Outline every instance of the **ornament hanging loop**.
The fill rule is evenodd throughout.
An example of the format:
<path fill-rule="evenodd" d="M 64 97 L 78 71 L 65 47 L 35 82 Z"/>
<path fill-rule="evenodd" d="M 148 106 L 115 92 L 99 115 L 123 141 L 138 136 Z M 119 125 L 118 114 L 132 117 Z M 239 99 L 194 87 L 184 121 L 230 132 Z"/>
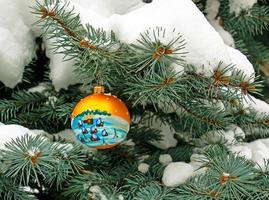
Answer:
<path fill-rule="evenodd" d="M 93 93 L 96 94 L 101 94 L 105 93 L 105 89 L 104 86 L 98 85 L 96 86 L 94 86 L 94 88 Z"/>

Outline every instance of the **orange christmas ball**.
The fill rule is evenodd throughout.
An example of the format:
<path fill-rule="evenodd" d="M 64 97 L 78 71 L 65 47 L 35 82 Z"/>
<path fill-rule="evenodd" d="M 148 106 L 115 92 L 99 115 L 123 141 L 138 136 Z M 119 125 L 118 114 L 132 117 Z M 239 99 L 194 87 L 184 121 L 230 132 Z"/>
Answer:
<path fill-rule="evenodd" d="M 109 94 L 105 94 L 103 86 L 98 86 L 94 88 L 94 93 L 80 100 L 74 108 L 72 113 L 71 124 L 73 130 L 76 136 L 76 138 L 86 145 L 98 149 L 105 149 L 110 148 L 118 144 L 123 141 L 126 137 L 130 127 L 130 121 L 131 121 L 129 112 L 124 102 L 115 96 Z"/>

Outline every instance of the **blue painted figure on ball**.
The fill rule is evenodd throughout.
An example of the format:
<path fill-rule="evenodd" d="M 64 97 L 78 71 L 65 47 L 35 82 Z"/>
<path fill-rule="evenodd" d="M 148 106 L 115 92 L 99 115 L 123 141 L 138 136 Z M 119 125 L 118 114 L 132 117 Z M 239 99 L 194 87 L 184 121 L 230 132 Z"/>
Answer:
<path fill-rule="evenodd" d="M 102 136 L 108 136 L 108 134 L 106 130 L 104 129 L 102 132 Z"/>
<path fill-rule="evenodd" d="M 90 133 L 93 134 L 97 133 L 99 131 L 94 127 L 90 127 Z"/>
<path fill-rule="evenodd" d="M 104 126 L 104 123 L 100 117 L 98 120 L 97 118 L 97 126 Z"/>

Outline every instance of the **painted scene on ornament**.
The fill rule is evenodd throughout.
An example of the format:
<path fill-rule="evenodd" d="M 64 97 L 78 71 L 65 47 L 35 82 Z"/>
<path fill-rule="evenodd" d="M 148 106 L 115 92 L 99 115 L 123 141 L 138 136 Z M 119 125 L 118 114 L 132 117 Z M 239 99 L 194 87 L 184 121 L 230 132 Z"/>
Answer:
<path fill-rule="evenodd" d="M 75 117 L 71 122 L 73 131 L 75 132 L 76 138 L 84 144 L 90 147 L 104 146 L 109 145 L 113 145 L 122 142 L 126 137 L 129 130 L 129 126 L 128 122 L 121 118 L 104 111 L 94 110 L 96 111 L 87 110 Z"/>

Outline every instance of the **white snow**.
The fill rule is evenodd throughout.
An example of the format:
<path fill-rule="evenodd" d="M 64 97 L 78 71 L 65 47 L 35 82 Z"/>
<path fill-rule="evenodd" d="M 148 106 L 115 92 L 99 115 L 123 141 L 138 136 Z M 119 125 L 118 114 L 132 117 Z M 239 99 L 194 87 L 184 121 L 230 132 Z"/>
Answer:
<path fill-rule="evenodd" d="M 269 159 L 269 138 L 265 139 L 259 139 L 249 143 L 239 143 L 233 144 L 225 143 L 225 144 L 229 150 L 233 153 L 252 161 L 256 164 L 256 168 L 260 168 L 263 170 L 267 169 L 266 168 L 266 163 L 265 161 Z M 204 159 L 204 162 L 206 158 L 201 152 L 199 153 L 195 153 L 190 157 L 191 162 L 189 164 L 193 167 L 194 171 L 194 175 L 200 174 L 206 172 L 206 167 L 200 168 L 203 163 L 199 161 Z M 242 135 L 241 129 L 238 127 L 233 131 L 235 135 Z M 231 133 L 232 130 L 227 131 Z M 204 146 L 199 149 L 203 149 Z"/>
<path fill-rule="evenodd" d="M 174 187 L 184 183 L 185 181 L 193 175 L 194 170 L 192 166 L 192 165 L 182 162 L 171 162 L 164 170 L 164 171 L 162 179 L 163 184 L 168 187 Z"/>
<path fill-rule="evenodd" d="M 149 165 L 146 163 L 140 163 L 138 166 L 138 171 L 139 171 L 144 174 L 148 172 L 149 168 Z"/>
<path fill-rule="evenodd" d="M 30 29 L 25 23 L 22 16 L 19 11 L 20 8 L 18 6 L 17 1 L 1 0 L 0 3 L 0 48 L 0 80 L 7 86 L 11 88 L 15 87 L 22 79 L 22 77 L 25 65 L 29 63 L 33 57 L 35 48 L 34 42 L 34 38 Z"/>
<path fill-rule="evenodd" d="M 206 169 L 207 169 L 206 167 L 202 167 L 203 163 L 202 161 L 206 161 L 207 160 L 205 156 L 201 154 L 194 153 L 190 158 L 190 162 L 191 161 L 189 164 L 193 167 L 194 171 L 194 174 L 192 175 L 197 175 L 205 173 Z"/>
<path fill-rule="evenodd" d="M 247 11 L 252 8 L 255 3 L 257 3 L 257 0 L 229 0 L 230 8 L 230 12 L 232 13 L 236 13 L 234 14 L 238 15 L 240 14 L 242 10 L 247 10 Z"/>
<path fill-rule="evenodd" d="M 123 195 L 119 195 L 118 198 L 120 200 L 124 200 L 124 199 Z"/>
<path fill-rule="evenodd" d="M 115 31 L 121 40 L 127 43 L 136 43 L 136 39 L 139 38 L 139 34 L 144 32 L 151 27 L 162 27 L 166 29 L 166 38 L 172 38 L 172 34 L 174 29 L 183 36 L 186 41 L 186 50 L 188 53 L 185 58 L 187 63 L 195 65 L 198 71 L 201 69 L 201 66 L 206 66 L 202 71 L 208 74 L 212 69 L 216 67 L 220 60 L 230 60 L 224 47 L 225 46 L 221 38 L 208 22 L 203 15 L 191 0 L 170 0 L 168 4 L 166 0 L 157 0 L 123 16 L 115 14 L 110 18 L 111 29 Z M 211 39 L 205 39 L 206 36 Z M 148 13 L 152 13 L 149 16 Z M 199 27 L 199 30 L 196 28 Z"/>
<path fill-rule="evenodd" d="M 36 5 L 36 1 L 30 0 L 13 0 L 11 1 L 7 0 L 3 0 L 10 4 L 11 2 L 15 4 L 17 8 L 17 13 L 22 17 L 24 22 L 32 31 L 35 37 L 40 36 L 42 32 L 37 26 L 33 26 L 33 25 L 38 19 L 39 18 L 31 13 L 32 9 L 32 7 Z M 45 0 L 39 0 L 40 4 L 41 3 Z M 0 9 L 1 11 L 1 7 Z"/>
<path fill-rule="evenodd" d="M 254 81 L 255 73 L 253 66 L 244 54 L 243 54 L 238 50 L 228 46 L 226 48 L 229 55 L 232 61 L 233 62 L 229 63 L 235 65 L 234 69 L 239 70 L 240 70 L 245 73 L 243 74 L 246 75 L 245 80 L 252 82 Z"/>
<path fill-rule="evenodd" d="M 5 149 L 5 143 L 10 142 L 15 139 L 19 137 L 21 137 L 27 135 L 31 136 L 35 136 L 37 135 L 30 130 L 29 129 L 19 125 L 1 125 L 0 128 L 0 138 L 1 136 L 0 145 L 0 149 Z"/>
<path fill-rule="evenodd" d="M 206 3 L 205 11 L 207 15 L 206 14 L 207 18 L 207 19 L 212 20 L 216 19 L 217 16 L 219 12 L 220 3 L 219 0 L 207 0 Z"/>
<path fill-rule="evenodd" d="M 159 162 L 163 165 L 165 166 L 172 162 L 172 158 L 170 154 L 163 154 L 159 156 Z"/>
<path fill-rule="evenodd" d="M 223 28 L 220 24 L 220 20 L 219 18 L 215 20 L 209 20 L 210 24 L 212 25 L 222 38 L 225 44 L 229 46 L 234 48 L 235 46 L 235 42 L 231 34 Z"/>
<path fill-rule="evenodd" d="M 220 111 L 221 111 L 225 110 L 225 106 L 223 102 L 219 100 L 214 100 L 214 99 L 210 101 L 205 99 L 200 99 L 200 101 L 204 103 L 204 104 L 209 106 L 213 106 Z"/>
<path fill-rule="evenodd" d="M 265 163 L 264 161 L 269 159 L 269 139 L 261 139 L 254 141 L 245 145 L 252 150 L 252 155 L 251 160 L 255 162 L 263 169 L 265 169 Z"/>
<path fill-rule="evenodd" d="M 50 70 L 50 78 L 56 90 L 59 91 L 61 88 L 66 89 L 70 85 L 82 82 L 81 80 L 77 78 L 76 74 L 74 72 L 75 67 L 74 64 L 74 60 L 63 61 L 63 57 L 62 54 L 57 54 L 55 53 L 50 49 L 53 42 L 54 41 L 50 40 L 45 42 L 46 50 L 46 54 L 50 59 L 50 64 L 49 62 Z"/>
<path fill-rule="evenodd" d="M 174 69 L 174 70 L 177 75 L 177 76 L 181 76 L 184 72 L 184 65 L 183 64 L 181 65 L 173 63 L 169 66 L 173 69 Z"/>
<path fill-rule="evenodd" d="M 243 130 L 239 127 L 235 125 L 232 125 L 226 128 L 228 129 L 226 130 L 211 131 L 204 135 L 200 138 L 196 140 L 196 144 L 200 146 L 204 146 L 207 144 L 215 144 L 220 143 L 230 145 L 232 145 L 241 140 L 245 138 L 245 134 Z"/>
<path fill-rule="evenodd" d="M 166 41 L 173 37 L 173 31 L 174 29 L 183 36 L 186 42 L 186 50 L 188 53 L 185 58 L 188 64 L 192 64 L 196 66 L 198 72 L 204 73 L 206 75 L 211 75 L 214 70 L 218 66 L 220 61 L 223 61 L 223 66 L 233 63 L 240 66 L 247 60 L 245 57 L 241 56 L 242 61 L 238 59 L 237 60 L 233 60 L 222 39 L 191 0 L 183 0 L 179 1 L 175 0 L 170 0 L 168 4 L 166 0 L 156 0 L 149 4 L 148 4 L 132 12 L 126 13 L 124 16 L 115 14 L 110 18 L 110 28 L 115 31 L 121 40 L 127 43 L 136 43 L 136 39 L 139 38 L 139 34 L 144 32 L 151 27 L 161 26 L 166 29 Z M 151 12 L 151 16 L 147 14 Z M 162 12 L 162 15 L 158 14 Z"/>
<path fill-rule="evenodd" d="M 81 6 L 87 9 L 88 10 L 92 10 L 96 13 L 104 17 L 108 17 L 114 14 L 115 13 L 123 15 L 131 11 L 135 10 L 139 8 L 145 4 L 142 0 L 127 0 L 129 1 L 123 0 L 91 0 L 89 4 L 89 1 L 87 0 L 70 0 L 73 2 L 80 6 Z"/>
<path fill-rule="evenodd" d="M 207 14 L 206 16 L 211 25 L 212 25 L 222 38 L 225 44 L 232 47 L 235 47 L 235 43 L 233 38 L 231 34 L 228 31 L 224 30 L 223 26 L 221 26 L 221 20 L 218 16 L 220 4 L 219 0 L 207 0 L 206 4 L 205 11 Z"/>
<path fill-rule="evenodd" d="M 95 185 L 93 187 L 92 185 L 89 189 L 89 190 L 92 194 L 92 196 L 90 196 L 94 199 L 107 200 L 108 200 L 107 198 L 103 193 L 100 187 L 101 186 Z"/>
<path fill-rule="evenodd" d="M 20 188 L 20 189 L 28 193 L 33 194 L 38 194 L 39 192 L 39 190 L 38 189 L 34 189 L 28 186 L 23 186 L 21 187 Z M 31 197 L 34 197 L 32 194 Z"/>
<path fill-rule="evenodd" d="M 242 145 L 233 145 L 235 146 L 231 146 L 230 149 L 232 152 L 242 157 L 246 157 L 245 158 L 250 160 L 252 157 L 252 152 L 250 148 L 246 146 Z"/>
<path fill-rule="evenodd" d="M 41 83 L 36 86 L 29 89 L 28 92 L 37 92 L 41 93 L 48 89 L 48 87 L 45 83 Z"/>
<path fill-rule="evenodd" d="M 256 163 L 256 168 L 260 168 L 263 170 L 267 169 L 266 168 L 266 163 L 265 161 L 269 159 L 269 138 L 265 139 L 259 139 L 249 143 L 239 143 L 233 144 L 225 143 L 225 144 L 229 150 L 233 153 L 237 154 L 239 156 L 243 157 Z M 195 153 L 190 158 L 191 162 L 189 164 L 193 167 L 194 171 L 194 175 L 200 174 L 205 172 L 207 168 L 200 168 L 203 163 L 199 161 L 202 160 L 207 161 L 205 160 L 205 156 L 200 153 Z M 243 131 L 238 127 L 235 128 L 237 129 L 233 131 L 235 135 L 241 135 L 244 134 L 240 131 Z M 232 132 L 232 130 L 230 130 L 226 132 Z"/>
<path fill-rule="evenodd" d="M 255 110 L 256 111 L 261 114 L 265 114 L 268 115 L 269 113 L 269 104 L 264 101 L 261 100 L 254 97 L 250 97 L 252 98 L 251 108 Z"/>
<path fill-rule="evenodd" d="M 244 139 L 245 139 L 246 136 L 244 131 L 238 126 L 234 125 L 230 125 L 232 126 L 229 126 L 234 132 L 235 139 L 240 142 L 241 141 Z"/>
<path fill-rule="evenodd" d="M 145 4 L 140 0 L 116 0 L 118 1 L 112 0 L 91 0 L 90 2 L 85 0 L 71 0 L 71 4 L 77 8 L 76 11 L 80 14 L 81 20 L 84 24 L 89 23 L 97 28 L 102 28 L 106 29 L 109 23 L 106 19 L 115 13 L 122 14 L 128 12 L 137 8 Z M 74 72 L 75 67 L 74 66 L 74 61 L 71 60 L 63 62 L 63 56 L 60 54 L 56 54 L 49 48 L 54 41 L 46 41 L 47 51 L 47 56 L 51 59 L 50 66 L 51 71 L 50 74 L 50 78 L 57 91 L 62 88 L 66 88 L 70 85 L 83 82 L 83 81 L 76 76 Z"/>
<path fill-rule="evenodd" d="M 216 29 L 213 28 L 196 6 L 191 0 L 169 0 L 169 4 L 166 0 L 154 0 L 151 4 L 146 4 L 139 0 L 91 0 L 90 2 L 86 0 L 71 0 L 71 6 L 75 6 L 76 12 L 80 14 L 83 23 L 89 23 L 96 27 L 101 27 L 107 31 L 114 30 L 121 41 L 128 43 L 136 43 L 140 33 L 144 32 L 150 28 L 160 27 L 161 26 L 166 29 L 166 34 L 161 42 L 166 43 L 178 33 L 182 35 L 186 42 L 186 48 L 184 51 L 188 52 L 185 58 L 188 64 L 196 65 L 197 71 L 206 75 L 211 75 L 218 65 L 220 61 L 223 61 L 223 66 L 230 64 L 235 64 L 236 68 L 244 70 L 247 74 L 247 78 L 254 73 L 253 67 L 244 55 L 224 44 L 223 39 L 228 46 L 233 46 L 233 40 L 230 34 L 221 28 L 216 21 L 215 26 L 211 19 L 217 14 L 219 3 L 217 0 L 208 0 L 206 11 L 208 12 L 208 18 L 211 23 Z M 7 0 L 3 0 L 0 4 L 0 20 L 0 31 L 1 35 L 0 44 L 4 44 L 0 52 L 0 80 L 10 87 L 13 87 L 21 80 L 24 66 L 30 61 L 33 55 L 34 45 L 33 43 L 34 39 L 30 29 L 37 35 L 41 34 L 39 29 L 30 25 L 36 20 L 36 16 L 30 13 L 30 8 L 35 2 L 23 0 L 15 0 L 11 2 Z M 74 73 L 73 61 L 62 62 L 62 55 L 54 54 L 51 50 L 47 50 L 47 54 L 51 59 L 50 66 L 51 70 L 50 77 L 57 90 L 68 87 L 69 85 L 81 82 Z M 173 65 L 174 71 L 182 71 L 182 66 L 178 65 Z M 251 7 L 256 1 L 247 1 L 248 7 Z M 8 13 L 13 13 L 13 17 L 5 18 Z M 48 48 L 52 41 L 45 41 Z M 7 65 L 10 70 L 5 70 Z M 239 1 L 242 2 L 235 5 L 241 5 L 243 1 Z M 5 41 L 10 41 L 7 45 Z"/>
<path fill-rule="evenodd" d="M 102 190 L 101 189 L 98 185 L 93 185 L 95 186 L 91 186 L 89 190 L 91 191 L 89 192 L 98 193 Z"/>
<path fill-rule="evenodd" d="M 248 59 L 239 52 L 234 52 L 237 55 L 231 55 L 233 52 L 229 51 L 220 36 L 221 35 L 227 44 L 233 46 L 233 40 L 229 33 L 217 28 L 220 34 L 218 34 L 191 0 L 169 0 L 169 4 L 166 0 L 155 0 L 149 4 L 145 4 L 140 0 L 94 0 L 90 1 L 82 0 L 72 0 L 71 6 L 75 6 L 77 14 L 79 13 L 84 24 L 89 23 L 95 27 L 100 27 L 107 31 L 114 30 L 119 39 L 127 43 L 135 43 L 142 33 L 149 29 L 161 26 L 166 29 L 166 35 L 162 40 L 165 44 L 179 32 L 187 42 L 185 51 L 189 52 L 185 58 L 188 64 L 196 65 L 197 71 L 207 75 L 211 75 L 218 65 L 220 61 L 223 61 L 223 66 L 233 63 L 239 66 L 244 66 Z M 48 51 L 49 56 L 52 60 L 51 65 L 51 78 L 57 90 L 61 88 L 65 88 L 69 85 L 82 81 L 77 79 L 73 72 L 74 67 L 72 61 L 62 63 L 62 57 L 59 55 L 53 55 Z M 218 2 L 216 0 L 213 8 L 212 15 L 215 15 Z M 174 65 L 175 71 L 182 71 L 182 66 Z M 253 68 L 251 64 L 249 68 Z"/>
<path fill-rule="evenodd" d="M 40 135 L 45 137 L 42 138 L 49 138 L 53 137 L 52 135 L 47 133 L 43 130 L 29 130 L 29 129 L 19 125 L 11 124 L 13 125 L 8 125 L 0 124 L 0 139 L 1 137 L 0 144 L 0 149 L 5 149 L 5 144 L 17 138 L 19 138 L 26 135 L 31 136 L 35 136 Z M 62 149 L 65 154 L 73 148 L 73 145 L 69 143 L 64 144 L 56 143 L 54 145 L 58 146 L 56 147 L 58 148 L 62 148 Z M 31 156 L 32 153 L 34 155 L 36 150 L 37 149 L 29 149 L 28 152 Z M 68 131 L 63 131 L 59 133 L 61 134 L 59 135 L 67 135 L 64 133 L 68 133 Z M 72 134 L 69 135 L 73 135 L 73 132 Z M 75 138 L 74 135 L 73 138 Z"/>
<path fill-rule="evenodd" d="M 265 171 L 265 160 L 269 160 L 269 138 L 265 139 L 259 139 L 249 143 L 244 143 L 240 141 L 245 138 L 245 134 L 243 130 L 239 127 L 235 125 L 231 125 L 227 130 L 223 130 L 219 132 L 210 132 L 200 139 L 196 141 L 196 145 L 198 148 L 196 149 L 197 153 L 194 153 L 191 157 L 191 161 L 190 163 L 193 167 L 195 171 L 202 166 L 202 163 L 198 161 L 202 159 L 204 160 L 206 158 L 202 154 L 203 150 L 202 149 L 209 144 L 213 144 L 220 143 L 227 145 L 226 146 L 231 152 L 254 162 L 257 163 L 256 167 L 260 167 Z M 202 168 L 195 172 L 195 174 L 203 173 L 207 168 Z"/>
<path fill-rule="evenodd" d="M 256 98 L 253 96 L 249 95 L 251 99 L 247 98 L 243 101 L 244 107 L 244 109 L 248 110 L 252 110 L 256 112 L 258 115 L 259 116 L 269 115 L 269 104 L 264 101 L 261 100 Z"/>
<path fill-rule="evenodd" d="M 208 15 L 206 16 L 210 23 L 212 25 L 222 38 L 224 42 L 228 47 L 226 47 L 228 53 L 231 60 L 230 64 L 234 64 L 237 65 L 233 68 L 240 70 L 241 70 L 246 74 L 248 78 L 252 76 L 256 74 L 255 73 L 252 64 L 248 61 L 247 57 L 243 55 L 239 50 L 234 49 L 235 45 L 235 42 L 232 36 L 228 31 L 224 30 L 223 26 L 221 26 L 221 20 L 219 16 L 218 18 L 218 15 L 220 4 L 219 0 L 207 0 L 206 8 L 205 11 Z M 239 0 L 234 0 L 237 1 Z M 252 81 L 254 80 L 253 78 Z"/>

